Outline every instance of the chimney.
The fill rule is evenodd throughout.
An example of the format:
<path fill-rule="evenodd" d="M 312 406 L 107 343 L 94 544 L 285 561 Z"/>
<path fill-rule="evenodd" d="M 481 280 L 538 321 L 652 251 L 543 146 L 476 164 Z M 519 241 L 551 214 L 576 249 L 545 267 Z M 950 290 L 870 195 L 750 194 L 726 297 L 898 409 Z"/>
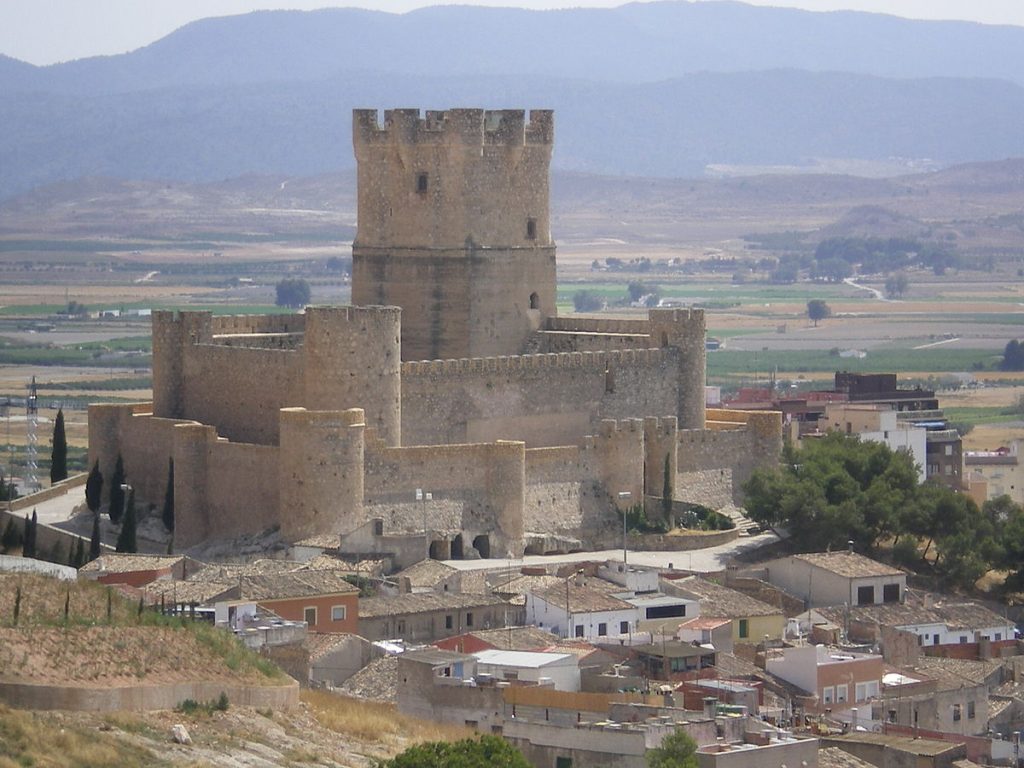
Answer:
<path fill-rule="evenodd" d="M 705 716 L 713 720 L 717 714 L 717 709 L 718 699 L 714 697 L 703 697 L 703 707 Z"/>
<path fill-rule="evenodd" d="M 854 553 L 854 541 L 852 540 L 848 540 L 847 545 L 848 543 L 848 551 L 850 554 Z"/>

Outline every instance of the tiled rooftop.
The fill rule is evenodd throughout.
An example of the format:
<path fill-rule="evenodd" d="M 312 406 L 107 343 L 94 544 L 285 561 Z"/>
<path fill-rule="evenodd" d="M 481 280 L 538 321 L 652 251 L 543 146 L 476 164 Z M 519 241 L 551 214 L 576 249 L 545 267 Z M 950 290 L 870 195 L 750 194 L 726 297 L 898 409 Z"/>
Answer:
<path fill-rule="evenodd" d="M 243 576 L 240 581 L 240 598 L 244 600 L 269 600 L 332 594 L 357 593 L 359 589 L 344 579 L 344 574 L 330 570 L 301 571 L 262 575 L 251 575 Z"/>
<path fill-rule="evenodd" d="M 904 604 L 894 603 L 849 607 L 849 616 L 853 619 L 873 622 L 881 626 L 897 627 L 920 624 L 945 624 L 951 629 L 969 630 L 1010 625 L 1014 623 L 977 602 L 969 601 L 937 601 L 926 607 L 922 604 L 913 604 L 909 601 Z M 845 619 L 846 609 L 837 607 L 819 609 L 821 614 L 831 621 L 842 626 Z"/>
<path fill-rule="evenodd" d="M 397 580 L 408 577 L 412 587 L 431 588 L 458 572 L 455 568 L 433 559 L 425 559 L 408 567 L 392 577 Z"/>
<path fill-rule="evenodd" d="M 172 567 L 183 559 L 184 555 L 155 555 L 116 553 L 104 554 L 84 565 L 80 568 L 80 572 L 91 573 L 122 573 L 163 569 Z"/>
<path fill-rule="evenodd" d="M 700 601 L 700 617 L 735 619 L 756 616 L 773 616 L 782 614 L 782 610 L 742 593 L 698 576 L 664 583 L 693 596 Z"/>
<path fill-rule="evenodd" d="M 568 603 L 570 613 L 584 613 L 629 610 L 634 609 L 630 604 L 603 591 L 586 584 L 578 584 L 573 580 L 558 579 L 560 583 L 536 590 L 531 592 L 551 605 L 564 609 Z"/>
<path fill-rule="evenodd" d="M 435 593 L 428 592 L 425 593 L 404 594 L 392 597 L 375 597 L 361 600 L 359 606 L 360 619 L 418 613 L 439 610 L 481 607 L 506 604 L 499 597 L 475 594 Z"/>
<path fill-rule="evenodd" d="M 851 578 L 902 575 L 904 572 L 897 568 L 874 560 L 858 553 L 844 550 L 829 552 L 810 553 L 795 555 L 794 558 L 829 571 L 844 577 Z"/>

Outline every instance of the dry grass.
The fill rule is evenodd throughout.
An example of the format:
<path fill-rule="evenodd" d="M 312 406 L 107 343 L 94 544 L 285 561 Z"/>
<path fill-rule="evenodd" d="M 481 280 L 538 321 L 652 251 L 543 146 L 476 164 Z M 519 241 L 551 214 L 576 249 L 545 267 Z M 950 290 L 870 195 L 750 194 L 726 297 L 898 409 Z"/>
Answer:
<path fill-rule="evenodd" d="M 378 744 L 415 743 L 426 741 L 452 741 L 473 736 L 474 732 L 468 728 L 421 720 L 398 713 L 393 705 L 366 701 L 319 691 L 302 691 L 301 699 L 320 726 L 330 731 L 359 740 Z"/>
<path fill-rule="evenodd" d="M 12 710 L 0 704 L 0 768 L 12 768 L 24 766 L 45 766 L 49 768 L 127 768 L 166 765 L 147 749 L 128 743 L 114 736 L 75 726 L 63 720 L 59 715 Z"/>

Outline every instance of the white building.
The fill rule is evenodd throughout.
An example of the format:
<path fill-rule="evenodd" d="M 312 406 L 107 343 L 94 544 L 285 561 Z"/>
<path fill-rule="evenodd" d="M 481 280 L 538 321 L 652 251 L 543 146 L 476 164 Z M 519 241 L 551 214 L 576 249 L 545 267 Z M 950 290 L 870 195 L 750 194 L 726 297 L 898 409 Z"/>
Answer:
<path fill-rule="evenodd" d="M 893 451 L 902 450 L 908 452 L 912 457 L 917 470 L 919 484 L 926 480 L 927 455 L 927 429 L 907 422 L 900 422 L 897 418 L 898 412 L 885 406 L 868 404 L 833 403 L 826 406 L 824 421 L 828 429 L 856 435 L 863 441 L 883 443 Z"/>
<path fill-rule="evenodd" d="M 580 691 L 580 673 L 577 656 L 567 653 L 516 651 L 493 649 L 472 654 L 477 660 L 477 676 L 489 675 L 496 681 L 524 681 L 542 685 L 552 685 L 555 690 L 574 692 Z"/>
<path fill-rule="evenodd" d="M 906 573 L 900 570 L 851 551 L 843 551 L 800 554 L 771 561 L 764 566 L 764 579 L 791 594 L 805 600 L 809 607 L 814 607 L 847 604 L 851 606 L 903 602 L 906 591 Z"/>

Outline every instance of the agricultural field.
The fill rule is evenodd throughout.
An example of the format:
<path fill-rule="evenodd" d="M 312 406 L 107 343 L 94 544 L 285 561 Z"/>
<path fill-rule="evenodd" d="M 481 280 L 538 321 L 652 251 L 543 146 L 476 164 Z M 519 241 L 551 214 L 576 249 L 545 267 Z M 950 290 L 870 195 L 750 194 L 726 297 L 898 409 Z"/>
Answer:
<path fill-rule="evenodd" d="M 1024 186 L 1014 168 L 994 163 L 895 179 L 783 176 L 717 180 L 630 180 L 557 173 L 553 179 L 552 230 L 558 249 L 558 312 L 574 313 L 574 297 L 583 290 L 597 297 L 602 315 L 643 316 L 645 308 L 630 305 L 629 284 L 640 284 L 664 306 L 702 306 L 719 349 L 708 352 L 708 382 L 729 390 L 771 382 L 795 390 L 825 384 L 836 370 L 900 373 L 902 379 L 939 389 L 960 423 L 971 425 L 970 447 L 993 447 L 1018 433 L 1015 406 L 1024 377 L 997 371 L 1004 344 L 1024 335 Z M 95 180 L 60 184 L 0 203 L 0 466 L 7 477 L 23 475 L 26 439 L 24 397 L 34 376 L 38 388 L 40 474 L 45 478 L 52 422 L 59 407 L 65 410 L 73 469 L 84 469 L 87 402 L 132 402 L 150 398 L 149 310 L 207 309 L 217 313 L 276 313 L 275 284 L 286 277 L 308 280 L 314 303 L 346 303 L 350 297 L 348 270 L 355 219 L 354 179 L 350 173 L 304 179 L 250 178 L 198 185 Z M 823 238 L 915 238 L 930 248 L 953 249 L 957 266 L 942 270 L 911 264 L 904 269 L 908 289 L 896 298 L 885 295 L 885 271 L 834 281 L 814 280 L 804 267 L 793 282 L 773 280 L 772 266 L 790 258 L 806 265 Z M 825 300 L 832 315 L 815 324 L 807 317 L 807 302 Z"/>

